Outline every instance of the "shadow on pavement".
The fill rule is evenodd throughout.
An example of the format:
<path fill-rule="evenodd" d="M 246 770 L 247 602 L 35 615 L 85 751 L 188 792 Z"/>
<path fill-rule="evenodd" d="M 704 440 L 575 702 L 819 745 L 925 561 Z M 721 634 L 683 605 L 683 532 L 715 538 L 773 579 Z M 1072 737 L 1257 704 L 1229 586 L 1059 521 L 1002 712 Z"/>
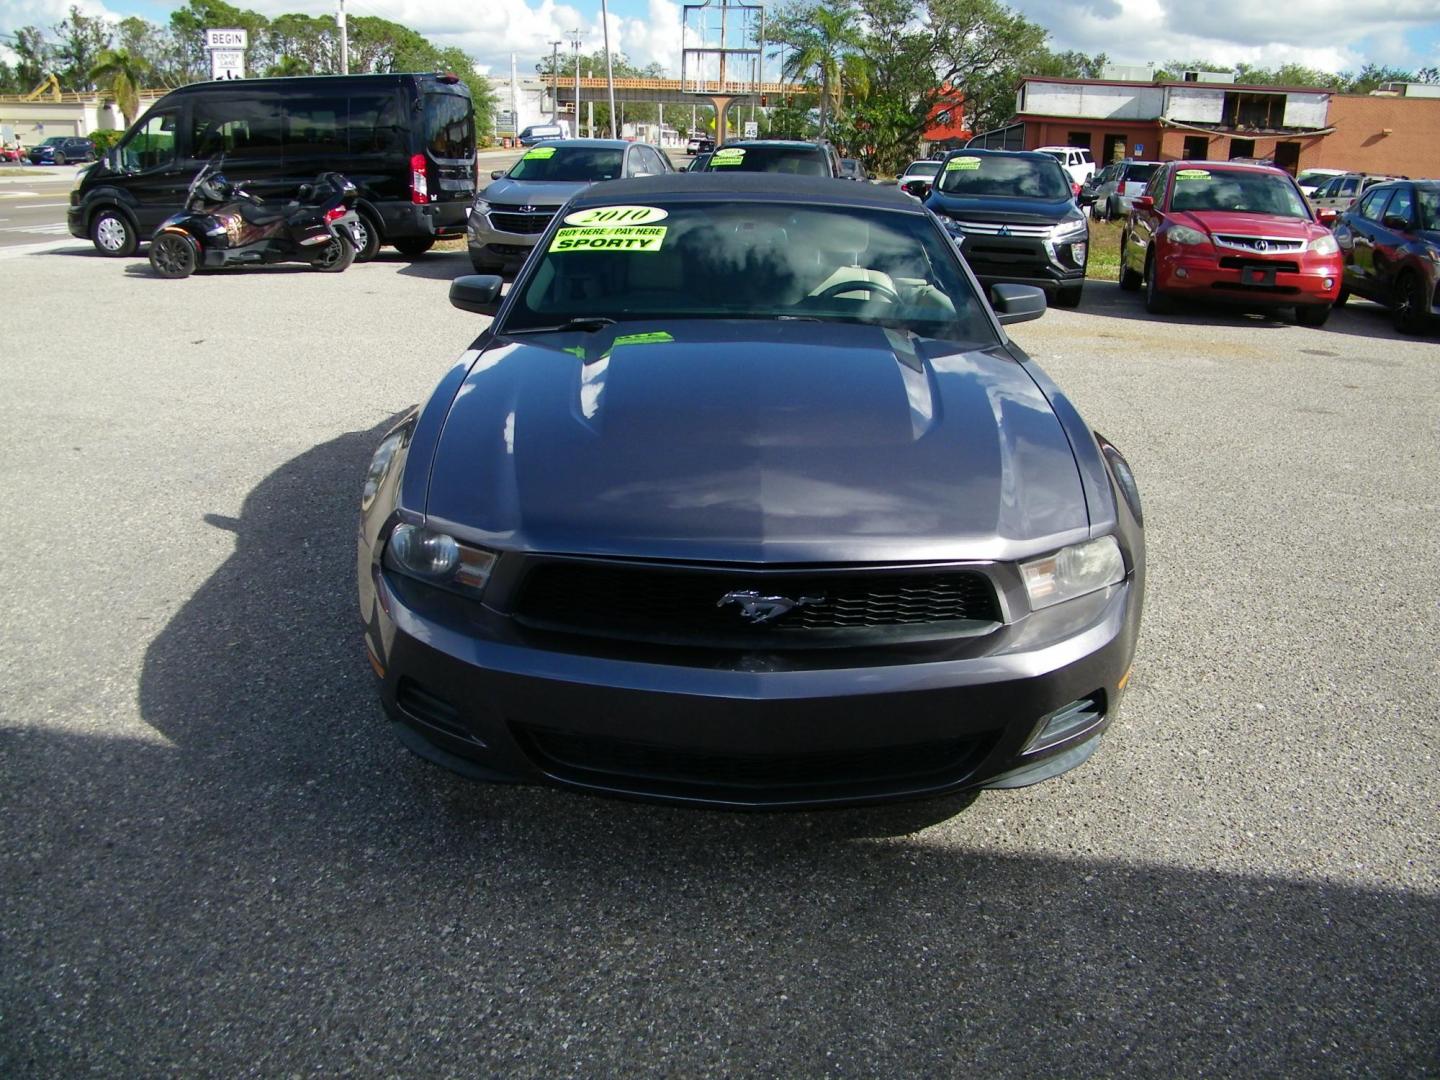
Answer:
<path fill-rule="evenodd" d="M 0 809 L 33 823 L 26 850 L 5 852 L 0 917 L 0 1071 L 7 1075 L 346 1072 L 582 1074 L 947 1074 L 969 1067 L 1001 1075 L 1417 1073 L 1437 1063 L 1437 898 L 1263 877 L 967 849 L 964 814 L 950 823 L 945 841 L 917 830 L 954 814 L 953 803 L 809 814 L 732 815 L 609 801 L 540 788 L 476 786 L 401 751 L 381 717 L 362 650 L 352 582 L 358 481 L 387 423 L 316 446 L 270 475 L 248 495 L 240 519 L 207 519 L 235 533 L 235 551 L 154 639 L 145 656 L 138 700 L 155 742 L 60 737 L 34 730 L 4 734 Z M 970 813 L 1015 812 L 1017 796 L 991 792 Z"/>

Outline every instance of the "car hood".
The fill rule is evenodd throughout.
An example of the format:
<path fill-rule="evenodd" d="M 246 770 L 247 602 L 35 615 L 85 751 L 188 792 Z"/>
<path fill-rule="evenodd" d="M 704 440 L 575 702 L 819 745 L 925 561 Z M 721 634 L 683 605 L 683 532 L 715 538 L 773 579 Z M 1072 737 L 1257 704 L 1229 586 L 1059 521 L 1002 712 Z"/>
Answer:
<path fill-rule="evenodd" d="M 573 196 L 587 189 L 593 182 L 527 181 L 504 178 L 493 182 L 485 188 L 480 197 L 488 202 L 507 205 L 562 206 Z"/>
<path fill-rule="evenodd" d="M 1308 239 L 1328 230 L 1306 219 L 1269 214 L 1227 211 L 1185 211 L 1171 214 L 1172 221 L 1212 234 L 1262 235 L 1288 239 Z"/>
<path fill-rule="evenodd" d="M 1021 557 L 1085 537 L 1089 521 L 1075 458 L 1050 404 L 1024 367 L 998 346 L 976 350 L 872 327 L 696 319 L 667 325 L 623 324 L 595 334 L 565 333 L 493 339 L 476 360 L 452 403 L 431 464 L 426 513 L 440 527 L 509 549 L 747 562 L 867 561 Z"/>
<path fill-rule="evenodd" d="M 934 188 L 926 204 L 935 212 L 960 220 L 968 220 L 1025 224 L 1054 223 L 1074 214 L 1072 199 L 1052 200 L 1012 197 L 953 197 Z"/>

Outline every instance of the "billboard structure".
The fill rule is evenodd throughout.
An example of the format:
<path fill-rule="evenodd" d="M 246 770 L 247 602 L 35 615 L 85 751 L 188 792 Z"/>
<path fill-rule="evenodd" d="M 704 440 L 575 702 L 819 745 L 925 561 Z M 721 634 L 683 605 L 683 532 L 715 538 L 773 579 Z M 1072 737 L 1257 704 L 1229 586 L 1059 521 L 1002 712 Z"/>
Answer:
<path fill-rule="evenodd" d="M 716 109 L 716 145 L 724 144 L 728 110 L 735 100 L 756 96 L 761 82 L 764 41 L 764 5 L 733 0 L 704 0 L 682 5 L 682 55 L 681 88 L 683 92 L 710 99 Z"/>

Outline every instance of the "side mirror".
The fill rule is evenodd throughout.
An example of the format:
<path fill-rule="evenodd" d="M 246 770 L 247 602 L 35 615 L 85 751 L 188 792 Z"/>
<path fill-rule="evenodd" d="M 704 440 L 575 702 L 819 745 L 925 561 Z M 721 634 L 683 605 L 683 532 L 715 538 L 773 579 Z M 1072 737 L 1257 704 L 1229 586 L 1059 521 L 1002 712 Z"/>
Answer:
<path fill-rule="evenodd" d="M 1141 195 L 1132 200 L 1132 208 L 1137 210 L 1148 211 L 1153 210 L 1155 206 L 1153 197 L 1146 195 Z"/>
<path fill-rule="evenodd" d="M 931 188 L 930 182 L 920 179 L 909 181 L 903 185 L 902 190 L 908 194 L 919 199 L 923 199 L 928 196 Z"/>
<path fill-rule="evenodd" d="M 485 315 L 494 316 L 498 311 L 503 282 L 499 276 L 489 275 L 465 275 L 452 280 L 449 292 L 451 305 L 459 309 Z"/>
<path fill-rule="evenodd" d="M 502 178 L 505 174 L 507 170 L 492 170 L 490 174 L 492 180 L 497 180 Z"/>
<path fill-rule="evenodd" d="M 990 290 L 991 305 L 1000 323 L 1005 325 L 1038 319 L 1045 313 L 1047 305 L 1044 290 L 1034 286 L 1011 284 L 996 284 Z"/>
<path fill-rule="evenodd" d="M 1338 219 L 1339 215 L 1337 211 L 1332 208 L 1321 208 L 1316 211 L 1317 220 L 1320 224 L 1330 226 L 1334 224 Z"/>
<path fill-rule="evenodd" d="M 1403 231 L 1407 229 L 1410 223 L 1407 217 L 1397 214 L 1386 213 L 1383 218 L 1383 224 L 1386 228 L 1398 231 Z"/>

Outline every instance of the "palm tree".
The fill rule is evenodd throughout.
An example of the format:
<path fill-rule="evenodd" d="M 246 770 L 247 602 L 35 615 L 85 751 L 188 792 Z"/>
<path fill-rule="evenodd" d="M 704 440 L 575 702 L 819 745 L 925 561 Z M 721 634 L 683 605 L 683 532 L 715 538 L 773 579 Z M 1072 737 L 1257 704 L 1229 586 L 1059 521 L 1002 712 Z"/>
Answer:
<path fill-rule="evenodd" d="M 126 127 L 138 117 L 139 109 L 138 93 L 150 70 L 149 64 L 142 58 L 122 48 L 105 50 L 100 56 L 97 63 L 90 71 L 89 78 L 98 85 L 107 88 L 115 100 L 122 114 Z"/>
<path fill-rule="evenodd" d="M 830 112 L 838 110 L 846 84 L 863 93 L 868 80 L 863 61 L 852 52 L 861 44 L 863 37 L 854 9 L 843 1 L 832 7 L 818 5 L 806 13 L 804 24 L 796 28 L 789 43 L 794 49 L 784 59 L 781 77 L 794 82 L 817 73 L 821 85 L 820 106 L 820 128 L 823 135 L 827 127 Z"/>

